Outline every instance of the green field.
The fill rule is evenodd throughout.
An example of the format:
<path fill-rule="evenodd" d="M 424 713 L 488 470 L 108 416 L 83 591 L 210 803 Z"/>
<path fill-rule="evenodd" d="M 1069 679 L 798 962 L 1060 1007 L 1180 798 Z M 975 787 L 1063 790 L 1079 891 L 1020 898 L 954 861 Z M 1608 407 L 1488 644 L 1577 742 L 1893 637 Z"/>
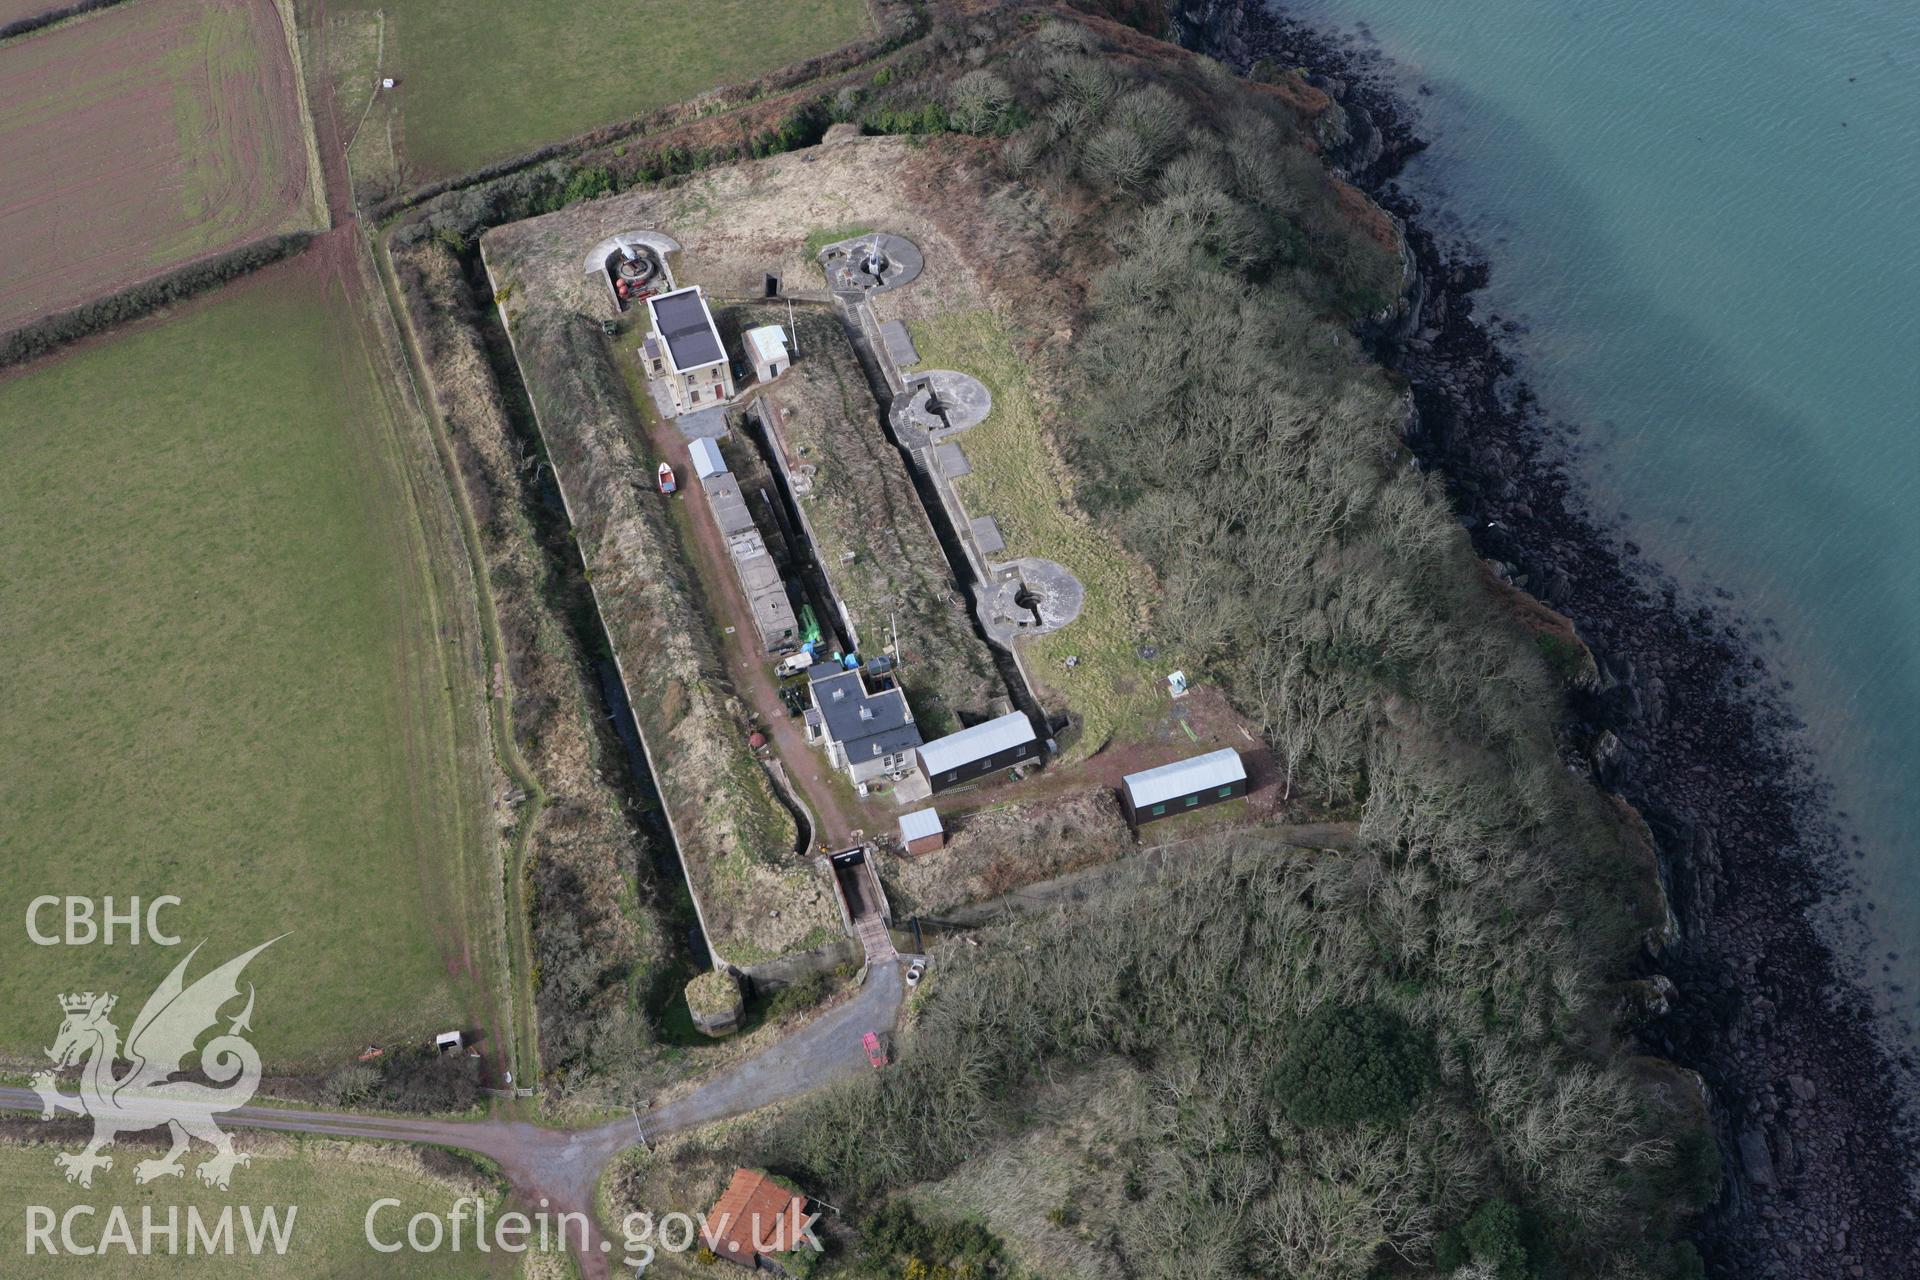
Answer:
<path fill-rule="evenodd" d="M 236 1170 L 226 1193 L 203 1185 L 190 1172 L 206 1149 L 185 1158 L 186 1176 L 136 1185 L 132 1166 L 161 1152 L 120 1144 L 112 1170 L 97 1174 L 90 1190 L 67 1184 L 54 1164 L 55 1153 L 81 1144 L 0 1144 L 0 1199 L 10 1207 L 0 1220 L 0 1268 L 8 1277 L 147 1277 L 157 1274 L 297 1280 L 371 1275 L 480 1280 L 520 1275 L 530 1255 L 477 1254 L 469 1229 L 463 1252 L 378 1252 L 366 1242 L 365 1218 L 375 1200 L 398 1199 L 400 1207 L 384 1206 L 374 1219 L 375 1237 L 384 1245 L 403 1239 L 409 1217 L 426 1211 L 444 1220 L 458 1197 L 475 1193 L 490 1202 L 489 1221 L 500 1211 L 497 1190 L 479 1179 L 429 1173 L 410 1153 L 329 1142 L 296 1142 L 243 1137 L 238 1145 L 252 1152 L 251 1162 Z M 74 1219 L 75 1244 L 101 1244 L 113 1206 L 124 1210 L 139 1248 L 143 1207 L 164 1224 L 168 1208 L 176 1208 L 181 1237 L 170 1256 L 163 1236 L 155 1236 L 149 1256 L 133 1256 L 116 1244 L 97 1257 L 48 1256 L 40 1239 L 28 1255 L 28 1206 L 44 1207 L 58 1218 L 75 1205 L 93 1206 L 96 1215 Z M 248 1248 L 239 1209 L 244 1204 L 254 1211 L 295 1209 L 284 1256 L 266 1248 L 258 1257 Z M 233 1208 L 233 1254 L 186 1253 L 190 1206 L 211 1230 L 223 1210 Z"/>
<path fill-rule="evenodd" d="M 329 1066 L 362 1044 L 493 1022 L 495 849 L 486 806 L 483 739 L 462 706 L 479 681 L 448 656 L 463 615 L 436 576 L 400 428 L 340 284 L 306 263 L 267 272 L 171 316 L 0 381 L 0 435 L 10 460 L 0 537 L 8 552 L 0 576 L 0 769 L 10 813 L 0 843 L 0 1060 L 34 1063 L 60 1023 L 60 992 L 113 990 L 123 1035 L 155 982 L 203 939 L 194 974 L 289 930 L 246 974 L 259 988 L 253 1035 L 270 1067 Z M 32 946 L 23 926 L 30 901 L 44 895 L 184 900 L 160 921 L 184 946 Z"/>
<path fill-rule="evenodd" d="M 489 0 L 450 5 L 443 0 L 353 0 L 333 12 L 380 10 L 386 15 L 383 74 L 398 79 L 404 159 L 419 180 L 452 175 L 730 84 L 739 83 L 861 38 L 869 26 L 865 0 L 820 0 L 805 5 L 750 3 L 745 0 L 646 0 L 551 0 L 538 4 Z"/>

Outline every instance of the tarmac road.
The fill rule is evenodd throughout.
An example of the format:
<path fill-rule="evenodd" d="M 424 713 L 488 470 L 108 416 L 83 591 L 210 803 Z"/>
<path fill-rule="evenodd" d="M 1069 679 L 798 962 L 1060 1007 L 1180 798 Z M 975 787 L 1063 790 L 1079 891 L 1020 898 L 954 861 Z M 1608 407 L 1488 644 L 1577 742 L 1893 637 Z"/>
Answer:
<path fill-rule="evenodd" d="M 594 1219 L 595 1188 L 608 1161 L 634 1144 L 744 1113 L 871 1069 L 860 1040 L 866 1031 L 890 1032 L 905 994 L 901 963 L 887 960 L 871 968 L 860 992 L 786 1037 L 717 1075 L 685 1096 L 640 1116 L 578 1131 L 503 1120 L 460 1121 L 247 1106 L 217 1116 L 229 1126 L 355 1139 L 372 1139 L 449 1147 L 482 1154 L 498 1163 L 522 1205 L 536 1209 L 544 1198 L 547 1213 L 583 1213 L 589 1225 L 587 1248 L 574 1250 L 587 1280 L 607 1280 L 620 1250 Z M 29 1089 L 0 1086 L 0 1109 L 41 1111 L 40 1098 Z"/>

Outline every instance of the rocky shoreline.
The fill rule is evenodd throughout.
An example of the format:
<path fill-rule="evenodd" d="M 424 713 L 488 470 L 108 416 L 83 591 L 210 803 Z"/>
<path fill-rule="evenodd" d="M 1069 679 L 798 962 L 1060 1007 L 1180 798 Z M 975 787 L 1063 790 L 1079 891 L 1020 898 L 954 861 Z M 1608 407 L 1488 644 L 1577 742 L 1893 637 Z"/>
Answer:
<path fill-rule="evenodd" d="M 1565 464 L 1564 443 L 1531 399 L 1495 324 L 1475 316 L 1474 295 L 1487 281 L 1487 265 L 1469 250 L 1439 243 L 1395 175 L 1425 145 L 1374 54 L 1278 15 L 1259 0 L 1204 0 L 1172 6 L 1172 35 L 1245 71 L 1260 59 L 1303 68 L 1344 107 L 1349 127 L 1335 163 L 1405 227 L 1414 273 L 1404 314 L 1368 337 L 1378 357 L 1410 380 L 1416 414 L 1407 441 L 1422 463 L 1444 474 L 1478 550 L 1520 586 L 1571 618 L 1597 659 L 1602 681 L 1576 704 L 1575 749 L 1596 778 L 1642 811 L 1656 837 L 1683 938 L 1645 966 L 1675 984 L 1667 1013 L 1641 1030 L 1647 1050 L 1698 1072 L 1710 1089 L 1728 1176 L 1723 1195 L 1696 1237 L 1711 1275 L 1729 1277 L 1903 1277 L 1920 1275 L 1920 1226 L 1912 1193 L 1911 1059 L 1882 1042 L 1869 1000 L 1813 921 L 1819 907 L 1845 886 L 1844 857 L 1819 781 L 1792 743 L 1793 720 L 1772 677 L 1727 613 L 1691 597 L 1589 513 Z"/>

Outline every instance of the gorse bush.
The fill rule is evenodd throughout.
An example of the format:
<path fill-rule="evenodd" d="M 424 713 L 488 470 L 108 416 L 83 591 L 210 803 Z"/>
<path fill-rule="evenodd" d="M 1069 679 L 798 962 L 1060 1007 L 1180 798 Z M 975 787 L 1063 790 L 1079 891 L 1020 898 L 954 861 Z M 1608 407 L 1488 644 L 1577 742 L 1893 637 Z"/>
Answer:
<path fill-rule="evenodd" d="M 1012 1280 L 1018 1273 L 1005 1255 L 1004 1243 L 978 1223 L 928 1219 L 904 1204 L 890 1204 L 861 1224 L 861 1251 L 856 1274 L 905 1280 Z"/>
<path fill-rule="evenodd" d="M 612 191 L 614 187 L 612 175 L 606 168 L 599 166 L 587 166 L 574 171 L 561 191 L 560 202 L 562 206 L 581 200 L 594 198 Z"/>
<path fill-rule="evenodd" d="M 1507 1201 L 1497 1198 L 1481 1206 L 1460 1229 L 1461 1240 L 1470 1258 L 1491 1273 L 1495 1280 L 1528 1280 L 1531 1270 L 1523 1237 L 1523 1221 L 1520 1211 Z"/>
<path fill-rule="evenodd" d="M 1435 1069 L 1429 1042 L 1391 1010 L 1375 1004 L 1348 1006 L 1323 1003 L 1291 1030 L 1270 1081 L 1288 1118 L 1302 1127 L 1350 1126 L 1362 1123 L 1396 1123 L 1408 1117 L 1435 1080 Z"/>
<path fill-rule="evenodd" d="M 1538 1232 L 1523 1211 L 1505 1199 L 1496 1198 L 1483 1203 L 1465 1222 L 1441 1234 L 1435 1249 L 1435 1268 L 1444 1275 L 1482 1277 L 1486 1280 L 1533 1280 L 1544 1273 L 1532 1256 L 1541 1249 Z"/>
<path fill-rule="evenodd" d="M 861 119 L 862 131 L 869 134 L 931 134 L 943 132 L 949 127 L 946 110 L 938 103 L 928 102 L 915 107 L 877 107 L 867 112 Z"/>

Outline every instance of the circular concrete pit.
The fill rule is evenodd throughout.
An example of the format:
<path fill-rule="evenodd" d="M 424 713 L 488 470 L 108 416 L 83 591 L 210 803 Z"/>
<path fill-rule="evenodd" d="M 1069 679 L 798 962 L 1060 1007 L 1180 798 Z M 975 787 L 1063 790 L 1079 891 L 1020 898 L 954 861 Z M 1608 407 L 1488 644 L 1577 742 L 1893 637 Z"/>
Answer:
<path fill-rule="evenodd" d="M 992 407 L 991 393 L 982 382 L 968 374 L 946 370 L 934 370 L 916 378 L 902 395 L 896 398 L 891 412 L 896 428 L 909 428 L 935 441 L 976 425 L 987 417 Z"/>
<path fill-rule="evenodd" d="M 911 283 L 921 273 L 924 263 L 921 253 L 911 241 L 888 232 L 875 232 L 827 246 L 818 256 L 833 292 L 863 295 L 885 292 Z"/>
<path fill-rule="evenodd" d="M 994 579 L 981 593 L 980 618 L 991 636 L 1002 643 L 1017 637 L 1043 634 L 1060 629 L 1076 619 L 1084 604 L 1084 587 L 1074 575 L 1059 563 L 1037 557 L 1024 557 L 1013 561 L 989 565 Z"/>

